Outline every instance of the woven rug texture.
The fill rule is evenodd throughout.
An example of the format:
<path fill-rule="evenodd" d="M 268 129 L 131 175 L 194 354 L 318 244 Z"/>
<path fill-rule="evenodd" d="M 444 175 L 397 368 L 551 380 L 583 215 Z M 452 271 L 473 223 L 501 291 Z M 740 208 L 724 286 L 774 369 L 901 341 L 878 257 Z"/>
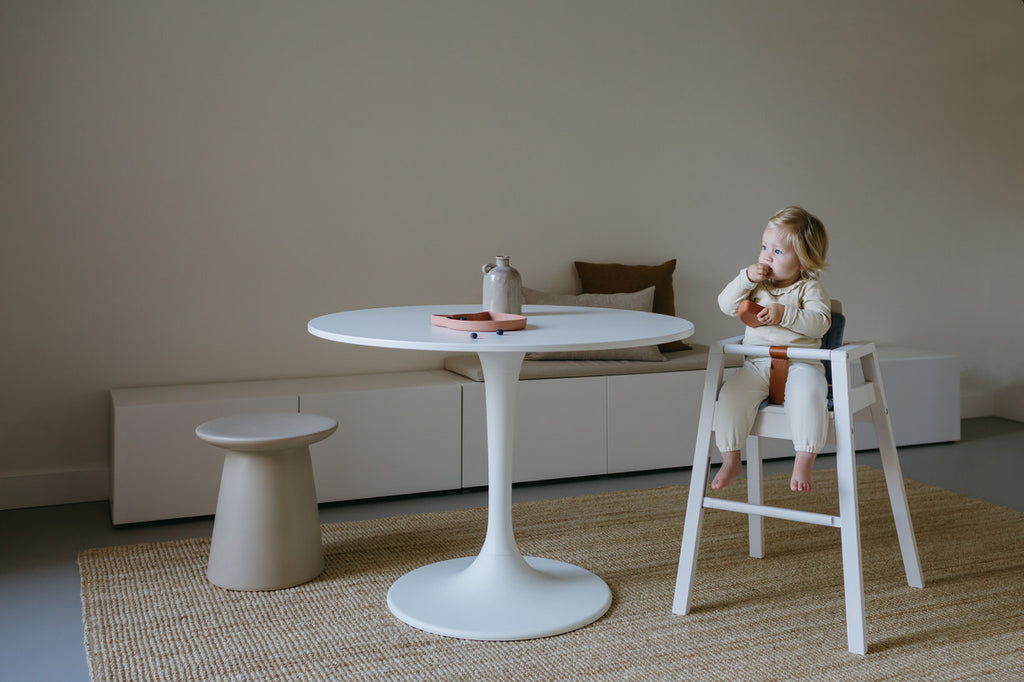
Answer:
<path fill-rule="evenodd" d="M 600 575 L 612 588 L 613 606 L 600 620 L 579 630 L 549 638 L 514 642 L 482 642 L 446 638 L 417 630 L 393 618 L 385 603 L 387 589 L 399 576 L 426 563 L 477 553 L 484 535 L 485 508 L 323 525 L 326 570 L 310 584 L 272 592 L 232 592 L 212 586 L 205 577 L 209 538 L 85 550 L 79 554 L 86 652 L 92 680 L 737 680 L 1024 679 L 1024 513 L 911 481 L 906 483 L 925 579 L 924 590 L 907 587 L 883 477 L 875 468 L 858 467 L 869 655 L 859 656 L 847 652 L 839 531 L 767 518 L 765 559 L 748 558 L 745 515 L 706 510 L 690 615 L 672 615 L 671 609 L 687 489 L 679 486 L 519 503 L 512 510 L 522 553 L 575 563 Z M 766 477 L 766 502 L 837 514 L 835 471 L 816 471 L 815 493 L 797 496 L 788 491 L 789 473 Z M 742 478 L 721 495 L 740 500 L 746 491 Z"/>

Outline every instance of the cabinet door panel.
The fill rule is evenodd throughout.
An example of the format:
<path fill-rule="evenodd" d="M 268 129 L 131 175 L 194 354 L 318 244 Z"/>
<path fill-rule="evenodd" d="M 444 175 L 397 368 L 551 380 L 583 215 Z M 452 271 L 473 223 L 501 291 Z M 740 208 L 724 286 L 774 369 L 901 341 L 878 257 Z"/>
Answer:
<path fill-rule="evenodd" d="M 119 524 L 215 514 L 225 451 L 202 441 L 195 434 L 195 428 L 205 421 L 222 417 L 265 412 L 297 412 L 297 397 L 281 396 L 192 401 L 116 406 L 113 411 L 112 444 L 112 479 L 111 502 L 113 524 Z"/>
<path fill-rule="evenodd" d="M 300 411 L 334 417 L 340 426 L 331 437 L 311 447 L 318 499 L 323 502 L 452 489 L 461 487 L 460 424 L 460 386 L 454 382 L 446 385 L 403 387 L 300 395 Z"/>
<path fill-rule="evenodd" d="M 518 385 L 514 436 L 513 481 L 520 482 L 602 474 L 607 472 L 606 412 L 606 377 L 585 377 L 521 381 Z M 463 487 L 487 485 L 487 452 L 484 386 L 480 383 L 465 383 L 463 387 Z"/>
<path fill-rule="evenodd" d="M 705 371 L 685 371 L 608 377 L 608 423 L 609 473 L 680 467 L 692 464 Z"/>

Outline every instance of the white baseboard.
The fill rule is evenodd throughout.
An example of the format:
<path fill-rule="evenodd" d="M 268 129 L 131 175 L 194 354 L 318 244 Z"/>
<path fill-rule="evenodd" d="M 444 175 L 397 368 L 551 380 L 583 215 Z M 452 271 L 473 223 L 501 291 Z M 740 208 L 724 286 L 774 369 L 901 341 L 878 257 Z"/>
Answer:
<path fill-rule="evenodd" d="M 109 470 L 106 466 L 87 467 L 0 474 L 0 509 L 8 509 L 76 503 L 109 499 Z"/>

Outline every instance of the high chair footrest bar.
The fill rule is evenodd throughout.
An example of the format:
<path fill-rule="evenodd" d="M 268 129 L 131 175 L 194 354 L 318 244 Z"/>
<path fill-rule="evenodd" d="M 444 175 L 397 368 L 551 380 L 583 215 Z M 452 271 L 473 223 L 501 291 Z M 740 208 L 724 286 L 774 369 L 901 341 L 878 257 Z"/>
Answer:
<path fill-rule="evenodd" d="M 704 508 L 709 508 L 794 521 L 832 527 L 840 527 L 840 517 L 824 514 L 764 505 L 760 505 L 718 498 L 705 497 L 703 504 Z"/>

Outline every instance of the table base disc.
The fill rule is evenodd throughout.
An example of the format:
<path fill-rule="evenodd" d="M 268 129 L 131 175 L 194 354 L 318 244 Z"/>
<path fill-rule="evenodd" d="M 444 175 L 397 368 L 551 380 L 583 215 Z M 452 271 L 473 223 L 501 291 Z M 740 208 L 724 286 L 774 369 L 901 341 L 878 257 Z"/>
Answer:
<path fill-rule="evenodd" d="M 611 603 L 611 592 L 605 582 L 589 571 L 571 564 L 544 558 L 511 556 L 482 556 L 459 558 L 428 565 L 407 573 L 392 585 L 387 596 L 388 606 L 397 618 L 416 628 L 444 636 L 477 640 L 519 640 L 551 636 L 571 631 L 593 622 L 606 612 Z"/>

